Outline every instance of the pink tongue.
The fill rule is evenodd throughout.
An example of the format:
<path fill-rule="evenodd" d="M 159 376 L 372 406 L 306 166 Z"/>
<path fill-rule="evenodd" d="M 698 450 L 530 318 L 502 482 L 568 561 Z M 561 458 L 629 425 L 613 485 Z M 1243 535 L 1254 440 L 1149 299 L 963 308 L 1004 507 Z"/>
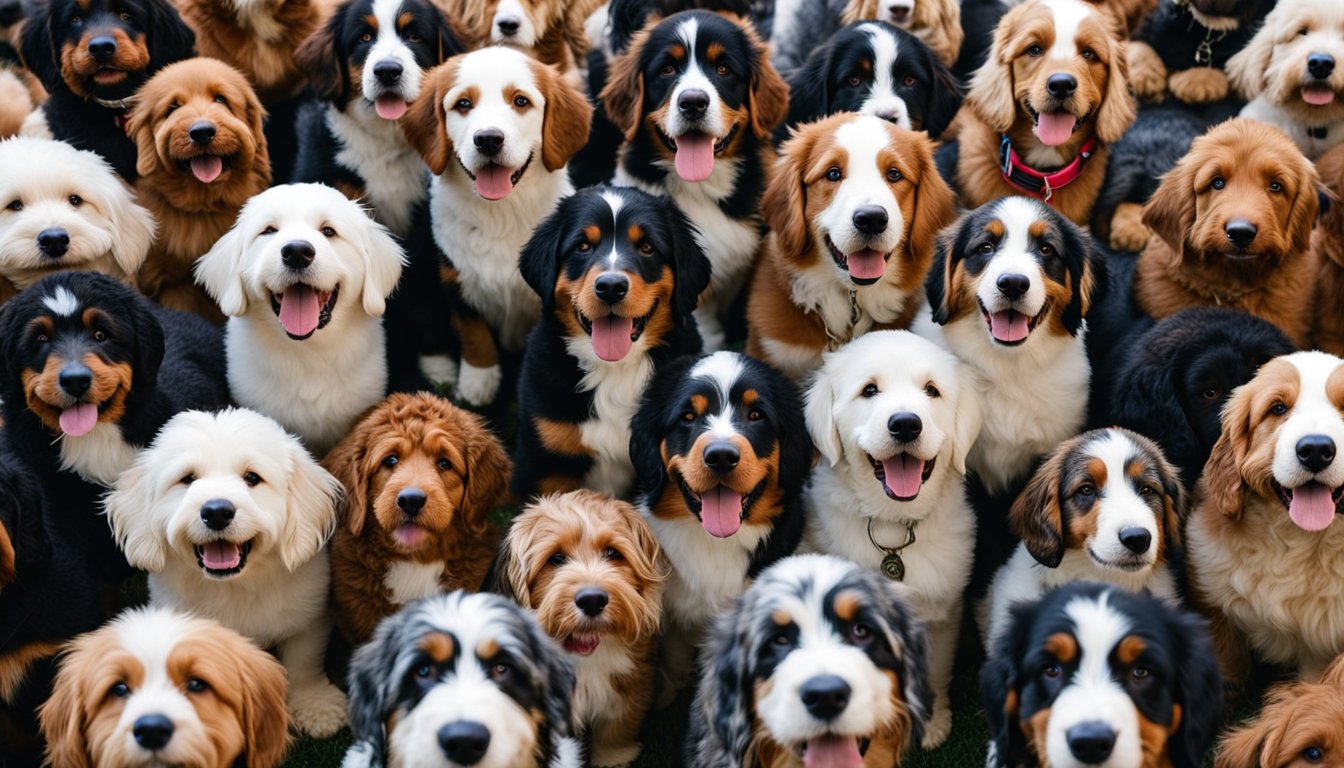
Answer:
<path fill-rule="evenodd" d="M 906 453 L 901 453 L 883 461 L 886 489 L 891 493 L 900 498 L 909 499 L 917 496 L 921 488 L 924 465 L 924 461 Z"/>
<path fill-rule="evenodd" d="M 1302 96 L 1303 100 L 1312 105 L 1321 106 L 1331 104 L 1335 98 L 1335 94 L 1334 90 L 1323 87 L 1310 87 L 1302 89 Z"/>
<path fill-rule="evenodd" d="M 709 534 L 717 538 L 727 538 L 737 533 L 741 525 L 742 507 L 742 495 L 722 485 L 720 485 L 701 496 L 701 521 L 704 528 Z"/>
<path fill-rule="evenodd" d="M 1335 516 L 1335 505 L 1329 488 L 1319 482 L 1311 481 L 1295 489 L 1289 507 L 1289 515 L 1293 522 L 1303 529 L 1309 531 L 1320 531 L 1330 526 Z"/>
<path fill-rule="evenodd" d="M 97 406 L 89 403 L 80 403 L 63 410 L 59 418 L 59 423 L 62 430 L 66 435 L 78 437 L 86 434 L 92 430 L 96 424 L 98 417 Z"/>
<path fill-rule="evenodd" d="M 202 549 L 202 561 L 206 567 L 212 570 L 227 570 L 237 567 L 241 561 L 241 548 L 235 543 L 224 541 L 215 541 L 204 545 Z"/>
<path fill-rule="evenodd" d="M 583 656 L 588 656 L 592 654 L 600 644 L 601 640 L 601 635 L 572 635 L 565 639 L 563 643 L 565 650 Z"/>
<path fill-rule="evenodd" d="M 713 136 L 698 132 L 690 132 L 675 139 L 677 146 L 675 164 L 679 177 L 686 181 L 697 182 L 706 180 L 712 173 L 714 163 Z"/>
<path fill-rule="evenodd" d="M 386 120 L 397 120 L 401 118 L 407 110 L 407 103 L 403 98 L 388 96 L 380 96 L 375 101 L 375 110 L 378 116 Z"/>
<path fill-rule="evenodd" d="M 397 527 L 394 531 L 394 536 L 401 545 L 405 547 L 415 547 L 426 537 L 427 533 L 424 528 L 413 524 L 405 524 Z"/>
<path fill-rule="evenodd" d="M 191 170 L 197 179 L 203 183 L 210 184 L 222 173 L 222 158 L 214 156 L 202 156 L 194 158 L 190 161 Z"/>
<path fill-rule="evenodd" d="M 631 336 L 633 325 L 632 318 L 610 316 L 593 321 L 592 340 L 594 351 L 601 360 L 612 362 L 621 360 L 628 354 L 632 346 Z"/>
<path fill-rule="evenodd" d="M 282 325 L 291 336 L 306 337 L 317 328 L 320 311 L 317 292 L 308 285 L 295 285 L 286 289 L 282 297 L 279 318 Z"/>
<path fill-rule="evenodd" d="M 848 255 L 847 259 L 848 271 L 852 277 L 860 279 L 871 279 L 880 278 L 885 273 L 886 263 L 884 256 L 881 252 L 871 249 L 865 249 Z"/>
<path fill-rule="evenodd" d="M 492 201 L 504 198 L 513 191 L 512 172 L 508 168 L 493 164 L 488 164 L 476 172 L 476 188 L 479 195 L 484 198 Z"/>
<path fill-rule="evenodd" d="M 991 334 L 997 340 L 1003 342 L 1016 342 L 1025 339 L 1028 334 L 1028 318 L 1025 314 L 1010 310 L 993 313 L 990 317 Z"/>
<path fill-rule="evenodd" d="M 1056 112 L 1054 113 L 1040 113 L 1035 130 L 1036 135 L 1043 143 L 1049 146 L 1057 146 L 1068 141 L 1072 134 L 1077 119 L 1069 112 Z"/>
<path fill-rule="evenodd" d="M 857 738 L 828 735 L 808 740 L 804 756 L 804 768 L 862 768 L 863 760 L 859 750 Z"/>

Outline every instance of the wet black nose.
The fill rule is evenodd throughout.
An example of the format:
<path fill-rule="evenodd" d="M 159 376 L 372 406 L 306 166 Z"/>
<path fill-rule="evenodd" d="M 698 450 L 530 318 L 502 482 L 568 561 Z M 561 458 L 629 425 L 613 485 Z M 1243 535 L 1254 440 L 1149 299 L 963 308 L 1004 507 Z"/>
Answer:
<path fill-rule="evenodd" d="M 84 365 L 77 363 L 71 363 L 62 368 L 58 376 L 58 383 L 61 389 L 70 396 L 77 398 L 83 396 L 91 386 L 93 378 L 92 371 Z"/>
<path fill-rule="evenodd" d="M 70 240 L 69 233 L 65 229 L 54 228 L 41 231 L 37 237 L 38 246 L 45 256 L 52 258 L 60 258 L 67 253 Z"/>
<path fill-rule="evenodd" d="M 1098 764 L 1104 762 L 1110 755 L 1115 745 L 1116 735 L 1109 725 L 1101 722 L 1086 722 L 1067 729 L 1066 738 L 1070 751 L 1078 761 L 1088 764 Z"/>
<path fill-rule="evenodd" d="M 1228 240 L 1239 249 L 1247 248 L 1255 238 L 1258 230 L 1253 223 L 1240 219 L 1234 219 L 1226 225 L 1225 230 Z"/>
<path fill-rule="evenodd" d="M 197 144 L 208 144 L 213 141 L 216 135 L 216 126 L 211 122 L 203 120 L 193 123 L 190 127 L 188 133 L 191 141 Z"/>
<path fill-rule="evenodd" d="M 889 13 L 892 23 L 899 25 L 903 23 L 909 18 L 911 9 L 905 6 L 897 6 L 890 9 Z"/>
<path fill-rule="evenodd" d="M 167 746 L 174 732 L 174 726 L 171 720 L 161 714 L 152 714 L 140 717 L 133 724 L 133 736 L 138 745 L 146 750 L 157 751 Z"/>
<path fill-rule="evenodd" d="M 88 52 L 94 59 L 101 62 L 105 62 L 115 56 L 117 49 L 117 43 L 114 37 L 104 35 L 95 37 L 88 42 Z"/>
<path fill-rule="evenodd" d="M 1296 454 L 1299 462 L 1308 472 L 1317 473 L 1329 467 L 1335 457 L 1336 449 L 1334 441 L 1328 436 L 1317 434 L 1304 436 L 1296 443 Z"/>
<path fill-rule="evenodd" d="M 623 300 L 628 293 L 630 286 L 629 279 L 623 274 L 616 272 L 607 272 L 598 276 L 594 282 L 594 290 L 599 300 L 607 304 L 616 304 Z"/>
<path fill-rule="evenodd" d="M 575 595 L 575 604 L 588 617 L 596 617 L 604 611 L 609 601 L 609 597 L 606 591 L 598 588 L 583 588 Z"/>
<path fill-rule="evenodd" d="M 403 67 L 398 61 L 385 59 L 376 63 L 373 68 L 373 73 L 377 81 L 381 84 L 386 86 L 395 85 L 399 80 L 403 73 Z"/>
<path fill-rule="evenodd" d="M 200 512 L 200 518 L 207 528 L 213 531 L 220 531 L 228 528 L 235 516 L 236 508 L 233 503 L 226 499 L 209 499 L 201 505 Z"/>
<path fill-rule="evenodd" d="M 282 263 L 291 270 L 302 270 L 309 266 L 315 258 L 315 249 L 309 241 L 296 240 L 285 243 L 281 248 Z"/>
<path fill-rule="evenodd" d="M 496 25 L 503 36 L 510 37 L 516 35 L 520 29 L 521 23 L 519 19 L 515 17 L 506 17 L 497 20 Z"/>
<path fill-rule="evenodd" d="M 457 721 L 443 726 L 438 732 L 438 740 L 441 748 L 449 760 L 457 765 L 470 766 L 479 763 L 488 751 L 491 739 L 490 731 L 482 724 L 469 721 Z"/>
<path fill-rule="evenodd" d="M 714 472 L 723 475 L 729 473 L 738 466 L 740 459 L 740 450 L 730 442 L 723 440 L 718 440 L 710 443 L 705 449 L 703 456 L 705 465 Z"/>
<path fill-rule="evenodd" d="M 833 720 L 843 713 L 848 703 L 851 693 L 851 687 L 841 678 L 834 675 L 818 675 L 804 682 L 800 689 L 801 699 L 806 709 L 813 717 L 825 721 Z"/>
<path fill-rule="evenodd" d="M 1024 275 L 1013 273 L 1006 273 L 999 276 L 996 282 L 997 289 L 1007 298 L 1011 300 L 1018 300 L 1026 294 L 1030 287 L 1030 279 Z"/>
<path fill-rule="evenodd" d="M 1308 56 L 1307 65 L 1308 71 L 1312 77 L 1319 79 L 1326 79 L 1332 74 L 1335 67 L 1335 61 L 1334 57 L 1328 54 L 1320 53 L 1313 53 Z"/>
<path fill-rule="evenodd" d="M 682 92 L 678 100 L 678 108 L 683 115 L 690 119 L 698 119 L 704 116 L 708 110 L 710 98 L 707 92 L 697 89 L 689 89 Z"/>
<path fill-rule="evenodd" d="M 1122 545 L 1131 552 L 1137 555 L 1145 554 L 1150 546 L 1152 537 L 1147 529 L 1139 527 L 1129 527 L 1119 530 L 1118 537 Z"/>
<path fill-rule="evenodd" d="M 1065 99 L 1072 95 L 1076 90 L 1078 86 L 1077 80 L 1073 75 L 1065 73 L 1057 73 L 1049 76 L 1046 86 L 1049 94 L 1056 99 Z"/>
<path fill-rule="evenodd" d="M 899 442 L 908 443 L 917 439 L 922 432 L 922 419 L 917 415 L 910 412 L 899 412 L 890 416 L 888 422 L 889 433 Z"/>
<path fill-rule="evenodd" d="M 403 489 L 397 496 L 396 503 L 399 509 L 407 516 L 412 518 L 418 515 L 422 510 L 426 502 L 426 495 L 422 490 L 412 487 Z"/>
<path fill-rule="evenodd" d="M 880 206 L 862 206 L 855 210 L 852 216 L 852 220 L 855 227 L 859 232 L 870 235 L 880 234 L 886 230 L 888 223 L 888 215 L 886 209 Z"/>
<path fill-rule="evenodd" d="M 505 138 L 501 130 L 495 129 L 485 129 L 474 133 L 473 142 L 476 148 L 485 156 L 492 157 L 499 154 L 502 150 Z"/>

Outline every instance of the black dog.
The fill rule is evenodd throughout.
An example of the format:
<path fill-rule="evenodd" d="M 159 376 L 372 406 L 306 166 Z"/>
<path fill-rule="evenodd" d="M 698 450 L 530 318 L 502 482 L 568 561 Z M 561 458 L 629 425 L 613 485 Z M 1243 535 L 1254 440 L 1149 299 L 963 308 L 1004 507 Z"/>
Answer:
<path fill-rule="evenodd" d="M 1111 237 L 1110 226 L 1117 207 L 1125 202 L 1143 206 L 1156 190 L 1162 176 L 1173 168 L 1188 151 L 1191 143 L 1208 126 L 1184 106 L 1165 105 L 1144 106 L 1130 129 L 1113 145 L 1108 159 L 1105 179 L 1094 206 L 1093 219 L 1098 237 L 1105 241 Z"/>

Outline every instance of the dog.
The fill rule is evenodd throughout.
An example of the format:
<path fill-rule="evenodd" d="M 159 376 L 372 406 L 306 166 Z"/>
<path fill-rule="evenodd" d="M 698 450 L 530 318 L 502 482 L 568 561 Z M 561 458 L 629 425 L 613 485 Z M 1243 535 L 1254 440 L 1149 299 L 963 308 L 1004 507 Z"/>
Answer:
<path fill-rule="evenodd" d="M 1159 319 L 1190 306 L 1226 306 L 1244 311 L 1277 325 L 1299 347 L 1307 345 L 1312 324 L 1312 298 L 1317 269 L 1310 248 L 1311 229 L 1318 213 L 1317 172 L 1287 135 L 1275 127 L 1247 118 L 1238 118 L 1218 125 L 1192 143 L 1190 151 L 1163 180 L 1143 211 L 1143 222 L 1154 232 L 1138 261 L 1133 284 L 1134 301 L 1142 311 Z"/>
<path fill-rule="evenodd" d="M 1024 194 L 1045 202 L 1075 224 L 1088 225 L 1104 177 L 1110 145 L 1120 139 L 1136 118 L 1135 106 L 1127 84 L 1125 50 L 1113 20 L 1099 8 L 1079 0 L 1030 0 L 1009 10 L 998 24 L 989 58 L 972 79 L 961 121 L 956 178 L 964 207 L 976 208 L 1004 195 Z"/>
<path fill-rule="evenodd" d="M 1270 690 L 1258 715 L 1250 722 L 1224 735 L 1220 740 L 1214 762 L 1215 768 L 1259 768 L 1263 766 L 1288 766 L 1297 761 L 1313 764 L 1331 765 L 1338 762 L 1341 740 L 1340 725 L 1344 720 L 1344 656 L 1331 663 L 1318 681 L 1286 683 Z"/>
<path fill-rule="evenodd" d="M 342 764 L 343 768 L 371 768 L 386 765 L 476 765 L 485 768 L 579 768 L 578 746 L 569 736 L 575 680 L 574 665 L 527 611 L 501 596 L 457 591 L 416 601 L 379 624 L 372 640 L 358 651 L 350 667 L 351 719 L 355 741 Z"/>
<path fill-rule="evenodd" d="M 123 179 L 132 183 L 136 178 L 137 148 L 123 131 L 128 100 L 159 68 L 194 55 L 194 36 L 168 0 L 35 0 L 21 31 L 20 50 L 24 64 L 37 76 L 50 96 L 23 124 L 22 135 L 57 139 L 101 155 Z"/>
<path fill-rule="evenodd" d="M 1227 62 L 1227 72 L 1232 83 L 1249 102 L 1241 111 L 1241 115 L 1275 125 L 1288 134 L 1308 158 L 1315 160 L 1326 151 L 1344 142 L 1344 61 L 1344 10 L 1332 4 L 1323 5 L 1309 0 L 1282 0 L 1275 4 L 1249 43 Z"/>
<path fill-rule="evenodd" d="M 1222 412 L 1222 433 L 1204 469 L 1195 506 L 1186 529 L 1192 593 L 1214 618 L 1215 639 L 1225 678 L 1237 683 L 1246 679 L 1249 648 L 1266 661 L 1295 668 L 1302 680 L 1314 680 L 1344 648 L 1332 627 L 1344 618 L 1344 583 L 1333 563 L 1313 555 L 1343 535 L 1344 526 L 1333 526 L 1344 486 L 1344 462 L 1336 461 L 1335 446 L 1344 440 L 1344 418 L 1339 414 L 1342 398 L 1337 383 L 1344 375 L 1344 360 L 1322 352 L 1299 352 L 1269 361 L 1252 380 L 1235 391 Z"/>
<path fill-rule="evenodd" d="M 804 398 L 807 428 L 822 457 L 804 496 L 807 512 L 806 548 L 854 561 L 908 587 L 908 599 L 929 631 L 933 652 L 927 675 L 935 697 L 923 734 L 923 748 L 935 748 L 945 740 L 951 729 L 949 690 L 961 619 L 961 596 L 969 581 L 976 534 L 975 517 L 964 490 L 967 458 L 980 428 L 980 410 L 972 374 L 951 353 L 907 331 L 874 331 L 827 355 Z"/>
<path fill-rule="evenodd" d="M 1142 222 L 1142 207 L 1156 191 L 1161 177 L 1170 171 L 1189 151 L 1191 142 L 1205 131 L 1206 122 L 1183 105 L 1168 103 L 1160 105 L 1145 105 L 1134 123 L 1111 148 L 1104 182 L 1094 207 L 1093 232 L 1098 241 L 1109 245 L 1113 251 L 1142 252 L 1153 232 Z"/>
<path fill-rule="evenodd" d="M 544 631 L 557 640 L 576 663 L 576 685 L 571 718 L 593 738 L 587 763 L 597 766 L 629 765 L 640 753 L 638 736 L 653 697 L 661 621 L 665 561 L 652 529 L 633 506 L 592 491 L 581 490 L 534 499 L 513 522 L 499 555 L 494 580 L 498 591 L 534 612 Z"/>
<path fill-rule="evenodd" d="M 987 620 L 982 626 L 986 648 L 998 648 L 998 639 L 1007 631 L 1011 605 L 1034 601 L 1050 589 L 1073 582 L 1088 581 L 1109 583 L 1135 593 L 1144 592 L 1179 607 L 1176 576 L 1180 566 L 1180 521 L 1185 518 L 1185 494 L 1176 471 L 1153 440 L 1120 428 L 1089 431 L 1064 443 L 1039 468 L 1012 508 L 1010 521 L 1022 543 L 991 584 Z"/>
<path fill-rule="evenodd" d="M 205 768 L 271 768 L 279 765 L 289 745 L 285 670 L 275 659 L 241 635 L 215 622 L 164 608 L 140 608 L 126 611 L 99 630 L 78 637 L 63 654 L 52 697 L 40 709 L 43 730 L 48 740 L 48 765 L 120 768 L 149 765 L 190 765 Z"/>
<path fill-rule="evenodd" d="M 1113 585 L 1081 583 L 1058 587 L 1036 602 L 1020 604 L 1013 609 L 1006 632 L 991 650 L 980 674 L 981 695 L 990 733 L 989 768 L 1025 765 L 1122 765 L 1147 767 L 1199 768 L 1217 733 L 1222 714 L 1222 684 L 1212 654 L 1207 628 L 1195 617 L 1150 596 L 1133 594 Z"/>
<path fill-rule="evenodd" d="M 244 75 L 221 61 L 195 57 L 163 68 L 139 89 L 127 116 L 127 132 L 138 148 L 136 190 L 139 201 L 153 213 L 158 224 L 158 237 L 138 275 L 137 286 L 164 306 L 201 315 L 221 325 L 225 318 L 206 292 L 192 281 L 192 265 L 233 225 L 244 203 L 270 186 L 271 174 L 268 146 L 263 131 L 264 109 Z"/>
<path fill-rule="evenodd" d="M 195 278 L 214 298 L 229 319 L 226 330 L 228 384 L 237 403 L 268 415 L 299 436 L 315 455 L 322 455 L 349 432 L 360 415 L 387 395 L 386 338 L 379 319 L 404 267 L 404 253 L 385 227 L 373 221 L 360 206 L 335 189 L 318 183 L 276 186 L 250 199 L 240 212 L 236 224 L 195 264 Z"/>
<path fill-rule="evenodd" d="M 896 27 L 921 41 L 945 67 L 951 67 L 957 60 L 964 36 L 960 3 L 947 0 L 825 0 L 816 4 L 802 2 L 780 3 L 775 13 L 770 36 L 773 50 L 772 61 L 781 72 L 794 72 L 830 38 L 832 42 L 843 26 L 865 21 L 872 21 Z"/>
<path fill-rule="evenodd" d="M 332 590 L 336 625 L 354 646 L 367 641 L 379 621 L 414 599 L 455 589 L 480 590 L 497 547 L 487 516 L 502 501 L 511 469 L 507 455 L 482 418 L 427 393 L 394 394 L 366 414 L 323 460 L 324 467 L 340 480 L 345 490 L 339 522 L 331 542 Z"/>
<path fill-rule="evenodd" d="M 330 736 L 346 723 L 346 697 L 327 680 L 321 664 L 331 626 L 327 610 L 330 563 L 324 545 L 334 528 L 341 485 L 310 456 L 302 443 L 271 419 L 251 410 L 231 408 L 214 413 L 187 410 L 173 417 L 121 477 L 104 502 L 113 533 L 133 566 L 149 572 L 150 605 L 190 611 L 200 617 L 213 619 L 266 647 L 276 647 L 289 679 L 288 708 L 296 728 L 316 737 Z"/>
<path fill-rule="evenodd" d="M 1320 209 L 1318 220 L 1312 231 L 1311 249 L 1319 269 L 1315 283 L 1316 305 L 1313 315 L 1312 342 L 1315 348 L 1337 355 L 1344 355 L 1344 323 L 1329 309 L 1336 297 L 1344 296 L 1344 206 L 1336 203 L 1344 198 L 1344 149 L 1337 148 L 1325 154 L 1317 161 L 1316 167 L 1323 186 L 1335 199 Z"/>
<path fill-rule="evenodd" d="M 561 201 L 556 211 L 539 226 L 522 251 L 519 266 L 523 278 L 540 299 L 543 315 L 529 337 L 519 382 L 518 434 L 511 491 L 524 500 L 539 494 L 588 488 L 621 498 L 630 490 L 636 474 L 630 456 L 631 424 L 644 390 L 663 366 L 681 356 L 699 354 L 702 344 L 691 312 L 710 280 L 710 263 L 697 244 L 691 224 L 673 203 L 631 188 L 597 187 L 583 190 Z"/>
<path fill-rule="evenodd" d="M 1109 383 L 1111 390 L 1110 422 L 1155 439 L 1179 474 L 1188 499 L 1194 490 L 1207 459 L 1221 433 L 1220 412 L 1234 389 L 1248 382 L 1267 361 L 1296 351 L 1290 340 L 1273 325 L 1239 311 L 1221 308 L 1192 308 L 1166 318 L 1136 339 Z"/>
<path fill-rule="evenodd" d="M 692 709 L 686 764 L 715 768 L 750 765 L 806 765 L 896 766 L 911 745 L 920 743 L 933 704 L 928 677 L 930 641 L 903 591 L 876 573 L 845 560 L 816 554 L 787 557 L 766 570 L 735 604 L 718 618 L 701 655 L 701 680 Z"/>
<path fill-rule="evenodd" d="M 956 218 L 955 196 L 939 176 L 933 160 L 933 141 L 872 116 L 840 114 L 800 128 L 784 146 L 762 202 L 763 216 L 771 228 L 749 288 L 747 311 L 748 352 L 800 381 L 821 365 L 822 354 L 874 329 L 908 329 L 923 306 L 923 283 L 934 259 L 934 240 L 938 232 Z"/>
<path fill-rule="evenodd" d="M 712 264 L 712 283 L 696 317 L 708 350 L 721 348 L 725 332 L 720 320 L 747 279 L 761 242 L 759 207 L 773 155 L 769 138 L 788 112 L 788 87 L 768 61 L 767 48 L 744 19 L 700 11 L 688 11 L 671 15 L 635 36 L 625 51 L 614 58 L 601 96 L 607 116 L 625 133 L 614 182 L 671 198 L 696 225 L 698 241 Z"/>
<path fill-rule="evenodd" d="M 464 358 L 458 372 L 457 392 L 470 403 L 485 404 L 494 400 L 502 377 L 495 341 L 508 353 L 518 353 L 540 313 L 540 305 L 518 271 L 518 255 L 530 235 L 562 198 L 573 193 L 565 163 L 586 143 L 592 109 L 581 91 L 553 68 L 509 47 L 492 46 L 451 59 L 426 77 L 424 98 L 417 100 L 402 119 L 403 131 L 431 169 L 430 206 L 434 240 L 456 273 L 463 301 L 477 317 L 462 339 Z"/>
<path fill-rule="evenodd" d="M 584 0 L 577 2 L 562 0 L 470 0 L 462 5 L 458 16 L 474 26 L 473 37 L 484 45 L 503 45 L 521 50 L 540 62 L 553 66 L 561 73 L 573 73 L 576 85 L 578 81 L 578 68 L 582 67 L 590 42 L 585 26 L 590 15 L 604 4 L 598 0 Z"/>
<path fill-rule="evenodd" d="M 1129 47 L 1130 82 L 1136 94 L 1145 100 L 1160 101 L 1169 93 L 1179 102 L 1196 105 L 1212 104 L 1228 97 L 1231 90 L 1226 69 L 1230 59 L 1248 44 L 1275 3 L 1271 0 L 1191 0 L 1185 3 L 1158 2 L 1136 30 Z"/>
<path fill-rule="evenodd" d="M 154 241 L 155 221 L 106 162 L 94 152 L 76 149 L 68 143 L 45 139 L 13 138 L 0 143 L 0 232 L 0 304 L 47 275 L 58 271 L 81 270 L 101 272 L 132 284 Z"/>
<path fill-rule="evenodd" d="M 5 0 L 0 6 L 0 139 L 13 137 L 19 134 L 25 121 L 46 98 L 46 92 L 37 79 L 24 65 L 20 55 L 14 44 L 18 39 L 18 32 L 26 15 L 24 4 L 19 0 Z"/>

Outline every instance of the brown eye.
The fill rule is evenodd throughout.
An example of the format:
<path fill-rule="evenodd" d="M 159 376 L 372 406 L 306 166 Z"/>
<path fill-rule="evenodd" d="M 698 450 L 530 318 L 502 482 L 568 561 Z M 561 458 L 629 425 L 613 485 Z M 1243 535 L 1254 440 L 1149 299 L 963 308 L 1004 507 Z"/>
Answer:
<path fill-rule="evenodd" d="M 179 479 L 179 483 L 185 485 L 190 485 L 196 481 L 196 476 L 192 473 L 188 473 Z"/>
<path fill-rule="evenodd" d="M 78 207 L 84 203 L 83 199 L 78 195 L 71 195 L 68 199 L 70 205 L 74 207 Z"/>
<path fill-rule="evenodd" d="M 730 73 L 727 67 L 723 65 L 718 65 L 716 68 L 716 74 L 721 77 L 725 77 Z"/>
<path fill-rule="evenodd" d="M 1054 679 L 1059 677 L 1062 673 L 1062 670 L 1058 664 L 1050 664 L 1043 669 L 1043 673 L 1045 677 Z"/>
<path fill-rule="evenodd" d="M 864 624 L 856 623 L 850 627 L 849 638 L 852 644 L 859 646 L 865 646 L 871 643 L 873 639 L 873 632 L 871 628 Z"/>
<path fill-rule="evenodd" d="M 910 87 L 914 86 L 917 82 L 917 78 L 913 76 L 908 76 L 904 79 L 903 83 L 906 87 Z"/>
<path fill-rule="evenodd" d="M 452 467 L 451 461 L 446 458 L 440 458 L 437 462 L 437 466 L 440 471 L 449 471 Z"/>
<path fill-rule="evenodd" d="M 407 39 L 409 43 L 416 44 L 420 43 L 423 39 L 420 35 L 412 33 L 413 34 L 408 35 Z"/>
<path fill-rule="evenodd" d="M 857 75 L 850 75 L 846 80 L 847 84 L 852 87 L 858 87 L 862 82 L 861 78 Z"/>
<path fill-rule="evenodd" d="M 1048 244 L 1042 244 L 1039 249 L 1042 256 L 1049 256 L 1053 255 L 1055 251 L 1054 251 L 1053 247 Z"/>
<path fill-rule="evenodd" d="M 565 565 L 568 560 L 567 556 L 561 552 L 557 552 L 548 559 L 548 565 L 555 567 L 559 567 Z"/>
<path fill-rule="evenodd" d="M 924 389 L 926 395 L 931 398 L 937 398 L 941 397 L 941 391 L 932 383 L 928 383 Z"/>
<path fill-rule="evenodd" d="M 323 226 L 320 231 L 323 235 L 328 238 L 332 238 L 336 236 L 336 232 L 333 227 L 327 226 Z"/>
<path fill-rule="evenodd" d="M 1218 399 L 1219 395 L 1219 390 L 1212 388 L 1206 390 L 1202 393 L 1202 397 L 1207 400 L 1214 400 Z"/>
<path fill-rule="evenodd" d="M 508 679 L 512 675 L 513 669 L 510 665 L 503 663 L 497 663 L 492 666 L 490 672 L 491 679 L 497 682 L 502 682 Z"/>
<path fill-rule="evenodd" d="M 692 422 L 696 420 L 697 416 L 696 412 L 692 410 L 689 410 L 682 413 L 680 417 L 682 421 L 688 423 Z"/>
<path fill-rule="evenodd" d="M 1146 497 L 1152 496 L 1157 492 L 1153 487 L 1145 485 L 1140 488 L 1139 491 L 1140 495 Z"/>
<path fill-rule="evenodd" d="M 643 242 L 638 247 L 638 251 L 643 255 L 652 255 L 654 252 L 654 248 L 652 244 L 647 242 Z"/>
<path fill-rule="evenodd" d="M 243 478 L 249 487 L 255 487 L 263 482 L 263 478 L 255 472 L 250 471 L 243 475 Z"/>
<path fill-rule="evenodd" d="M 664 77 L 670 77 L 676 75 L 676 67 L 670 64 L 663 67 L 660 71 L 660 75 Z"/>
<path fill-rule="evenodd" d="M 748 412 L 747 417 L 749 421 L 754 422 L 760 421 L 763 417 L 763 413 L 759 409 L 753 408 Z"/>
<path fill-rule="evenodd" d="M 360 36 L 360 42 L 367 43 L 372 41 L 373 37 L 371 33 L 366 32 Z"/>
<path fill-rule="evenodd" d="M 93 335 L 94 340 L 100 342 L 106 340 L 107 336 L 103 331 L 95 331 Z"/>
<path fill-rule="evenodd" d="M 576 250 L 580 253 L 586 253 L 590 252 L 593 248 L 592 244 L 586 241 L 581 241 L 578 245 Z"/>

